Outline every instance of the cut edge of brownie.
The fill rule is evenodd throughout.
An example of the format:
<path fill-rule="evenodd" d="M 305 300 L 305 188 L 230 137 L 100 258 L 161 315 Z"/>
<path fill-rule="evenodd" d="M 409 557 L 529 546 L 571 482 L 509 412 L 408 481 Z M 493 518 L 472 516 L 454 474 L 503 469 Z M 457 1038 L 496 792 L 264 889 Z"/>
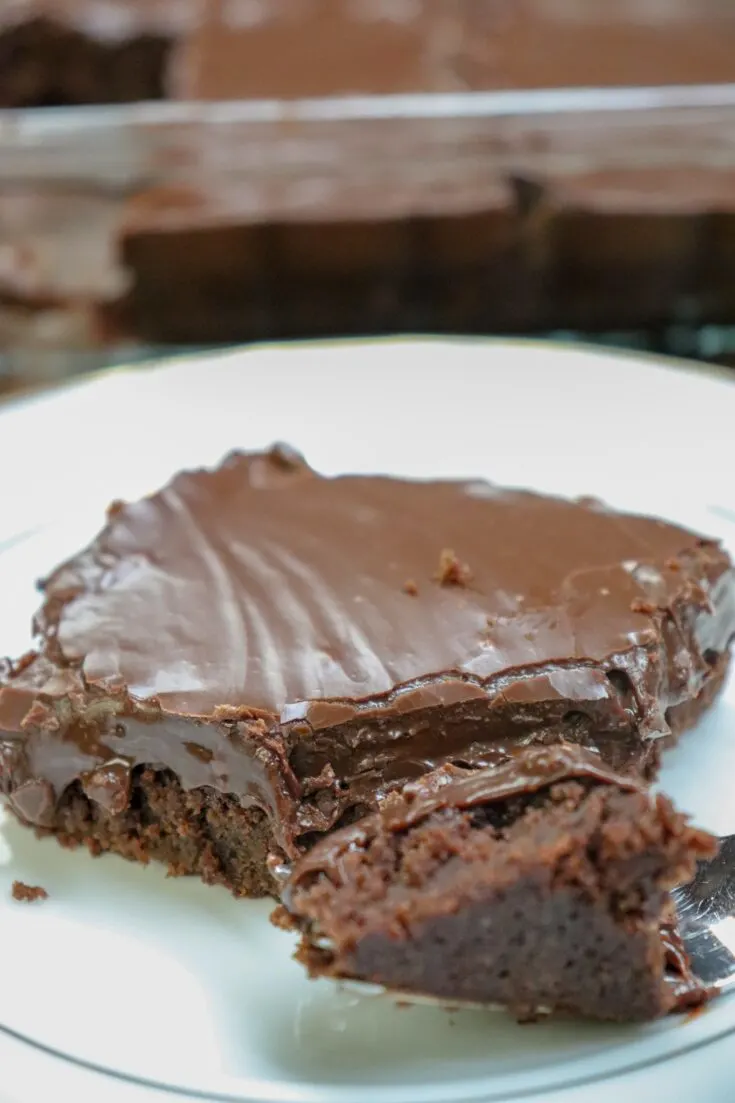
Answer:
<path fill-rule="evenodd" d="M 95 856 L 108 852 L 145 864 L 153 860 L 167 865 L 169 875 L 197 875 L 206 883 L 223 885 L 237 896 L 279 895 L 268 857 L 283 854 L 268 813 L 255 806 L 246 807 L 236 793 L 221 792 L 209 786 L 186 788 L 174 772 L 154 765 L 135 767 L 130 778 L 129 803 L 121 810 L 86 796 L 79 780 L 68 786 L 41 825 L 24 815 L 14 794 L 6 791 L 6 806 L 21 823 L 34 829 L 39 836 L 56 836 L 60 844 L 68 848 L 84 846 Z M 693 725 L 713 703 L 728 671 L 729 656 L 722 656 L 717 670 L 699 698 L 673 710 L 669 718 L 674 734 Z M 652 743 L 649 776 L 653 776 L 659 760 L 660 741 Z M 0 741 L 0 787 L 2 791 L 3 750 L 12 744 Z M 354 817 L 348 811 L 337 825 L 337 831 Z M 320 835 L 304 836 L 304 843 L 311 845 Z"/>
<path fill-rule="evenodd" d="M 548 782 L 491 793 L 510 768 L 482 771 L 465 780 L 445 769 L 389 798 L 378 813 L 320 843 L 294 869 L 275 920 L 302 933 L 297 956 L 313 977 L 347 978 L 377 984 L 395 992 L 454 1002 L 503 1005 L 521 1020 L 555 1011 L 618 1021 L 649 1020 L 706 998 L 706 991 L 673 960 L 669 944 L 676 931 L 670 890 L 692 878 L 697 860 L 715 853 L 715 839 L 695 827 L 664 797 L 595 766 L 597 774 L 585 772 L 592 758 L 577 750 L 559 748 L 522 753 L 513 768 L 531 773 L 552 768 Z M 464 798 L 474 785 L 476 795 L 469 803 Z"/>
<path fill-rule="evenodd" d="M 39 836 L 55 835 L 63 847 L 86 846 L 92 854 L 115 853 L 129 860 L 147 863 L 152 860 L 163 862 L 171 874 L 199 876 L 206 883 L 222 884 L 238 896 L 278 895 L 268 858 L 283 853 L 267 812 L 255 806 L 246 807 L 235 792 L 222 792 L 208 785 L 186 788 L 174 771 L 153 765 L 136 767 L 131 773 L 128 802 L 121 808 L 108 800 L 90 799 L 79 781 L 72 783 L 42 818 L 42 825 L 23 813 L 18 795 L 6 787 L 6 806 L 20 822 L 35 829 Z M 675 734 L 693 725 L 714 701 L 728 672 L 729 656 L 724 656 L 699 698 L 674 709 L 668 718 Z M 9 774 L 14 768 L 8 753 L 3 765 L 3 751 L 21 749 L 16 741 L 0 741 L 0 792 L 3 787 L 3 769 Z M 658 752 L 664 740 L 652 743 L 652 762 L 658 763 Z M 348 809 L 336 829 L 353 818 Z M 33 802 L 43 801 L 45 790 L 38 795 L 28 794 Z M 320 837 L 304 836 L 304 843 L 309 845 Z"/>
<path fill-rule="evenodd" d="M 186 790 L 170 770 L 139 767 L 133 771 L 129 802 L 123 811 L 114 812 L 88 797 L 77 782 L 67 789 L 57 807 L 52 828 L 35 828 L 39 836 L 54 835 L 62 846 L 72 849 L 85 845 L 94 857 L 109 852 L 142 864 L 155 860 L 166 865 L 169 876 L 198 875 L 205 884 L 224 886 L 236 896 L 261 897 L 274 894 L 274 882 L 267 863 L 268 856 L 277 849 L 268 818 L 261 809 L 243 806 L 237 797 L 220 793 L 209 787 Z"/>
<path fill-rule="evenodd" d="M 598 665 L 607 698 L 581 702 L 561 694 L 549 704 L 506 702 L 502 679 L 483 682 L 483 696 L 397 715 L 389 693 L 373 717 L 347 699 L 347 716 L 325 732 L 244 706 L 221 705 L 205 716 L 163 709 L 156 697 L 137 699 L 125 684 L 98 685 L 86 679 L 83 663 L 67 661 L 59 642 L 59 622 L 66 606 L 93 584 L 101 588 L 109 562 L 99 555 L 98 539 L 41 583 L 45 600 L 35 622 L 39 649 L 0 669 L 0 790 L 22 822 L 101 849 L 159 857 L 187 872 L 202 873 L 204 861 L 172 843 L 154 845 L 149 822 L 130 799 L 144 770 L 179 788 L 177 836 L 201 836 L 200 811 L 195 793 L 225 801 L 242 828 L 240 844 L 261 866 L 259 874 L 220 873 L 236 892 L 262 892 L 270 882 L 264 845 L 249 836 L 253 822 L 267 823 L 274 854 L 295 860 L 320 837 L 376 807 L 381 796 L 425 771 L 425 762 L 485 767 L 506 752 L 502 744 L 571 742 L 594 748 L 618 770 L 627 754 L 637 758 L 633 768 L 652 778 L 658 766 L 667 721 L 675 736 L 712 704 L 729 666 L 728 637 L 734 621 L 732 564 L 716 543 L 690 533 L 691 543 L 666 565 L 679 581 L 670 606 L 640 605 L 641 639 L 624 654 L 615 653 Z M 277 447 L 264 455 L 231 457 L 218 472 L 189 473 L 189 477 L 231 475 L 237 464 L 267 459 L 278 473 L 301 470 L 305 462 Z M 427 720 L 437 727 L 432 746 L 413 747 L 415 733 L 426 734 Z M 227 832 L 209 822 L 210 845 L 227 847 Z M 108 529 L 124 506 L 112 504 L 108 516 Z M 534 664 L 513 667 L 519 675 L 534 674 Z M 213 764 L 212 741 L 220 740 L 220 759 Z M 380 752 L 371 766 L 360 765 L 377 747 Z M 143 849 L 130 841 L 136 834 L 147 841 Z M 172 817 L 165 831 L 174 840 Z M 575 662 L 556 661 L 561 671 Z M 429 685 L 442 677 L 427 675 Z M 76 814 L 68 814 L 73 797 Z"/>

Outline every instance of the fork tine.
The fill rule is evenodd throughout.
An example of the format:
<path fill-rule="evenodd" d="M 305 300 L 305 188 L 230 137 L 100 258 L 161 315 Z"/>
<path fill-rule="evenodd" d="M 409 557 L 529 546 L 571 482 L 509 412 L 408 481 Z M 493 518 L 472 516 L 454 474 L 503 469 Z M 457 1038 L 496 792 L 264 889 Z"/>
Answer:
<path fill-rule="evenodd" d="M 673 894 L 679 920 L 679 933 L 690 961 L 692 971 L 706 987 L 712 987 L 721 992 L 735 987 L 735 870 L 735 835 L 721 838 L 718 853 L 713 860 L 700 863 L 694 878 L 689 884 L 679 887 Z"/>

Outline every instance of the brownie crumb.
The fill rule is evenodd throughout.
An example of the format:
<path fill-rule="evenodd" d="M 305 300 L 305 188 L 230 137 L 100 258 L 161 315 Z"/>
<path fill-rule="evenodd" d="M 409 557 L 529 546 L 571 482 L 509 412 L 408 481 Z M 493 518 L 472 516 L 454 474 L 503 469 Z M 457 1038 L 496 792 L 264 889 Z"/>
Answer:
<path fill-rule="evenodd" d="M 403 588 L 404 592 L 410 596 L 418 596 L 419 590 L 416 582 L 412 579 L 408 579 L 404 584 Z"/>
<path fill-rule="evenodd" d="M 293 931 L 293 920 L 284 905 L 278 905 L 270 915 L 270 921 L 273 926 L 284 931 Z"/>
<path fill-rule="evenodd" d="M 267 726 L 264 721 L 253 713 L 253 709 L 244 705 L 216 705 L 213 713 L 214 717 L 217 722 L 250 722 L 252 730 L 260 731 L 264 734 L 267 730 Z"/>
<path fill-rule="evenodd" d="M 20 881 L 14 881 L 12 888 L 12 895 L 15 900 L 23 902 L 32 902 L 44 900 L 48 898 L 48 893 L 42 886 L 34 886 L 28 885 Z"/>
<path fill-rule="evenodd" d="M 288 444 L 281 442 L 277 442 L 272 445 L 267 454 L 270 461 L 273 465 L 286 471 L 299 469 L 304 466 L 304 459 L 298 451 Z"/>
<path fill-rule="evenodd" d="M 18 677 L 33 664 L 37 657 L 35 651 L 27 651 L 18 660 L 3 660 L 2 671 L 5 677 Z"/>
<path fill-rule="evenodd" d="M 657 609 L 657 605 L 642 599 L 634 599 L 631 603 L 631 611 L 635 613 L 639 613 L 647 615 L 653 615 Z"/>
<path fill-rule="evenodd" d="M 468 566 L 460 560 L 452 549 L 445 549 L 441 552 L 438 573 L 433 577 L 443 586 L 453 586 L 466 587 L 472 579 L 472 574 Z"/>

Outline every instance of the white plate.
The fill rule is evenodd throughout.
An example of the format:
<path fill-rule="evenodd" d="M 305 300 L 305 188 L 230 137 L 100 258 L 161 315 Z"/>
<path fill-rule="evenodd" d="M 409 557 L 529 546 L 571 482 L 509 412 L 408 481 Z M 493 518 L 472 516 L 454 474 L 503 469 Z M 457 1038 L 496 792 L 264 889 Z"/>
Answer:
<path fill-rule="evenodd" d="M 290 957 L 291 939 L 267 924 L 268 904 L 234 901 L 222 890 L 165 878 L 159 868 L 138 868 L 112 856 L 93 861 L 86 853 L 68 853 L 5 820 L 0 831 L 0 1025 L 0 1099 L 23 1103 L 59 1098 L 124 1101 L 189 1097 L 305 1103 L 447 1103 L 546 1097 L 554 1090 L 570 1101 L 649 1098 L 730 1100 L 735 1042 L 735 1000 L 724 999 L 702 1014 L 640 1029 L 559 1022 L 520 1028 L 498 1013 L 396 1007 L 389 998 L 307 981 Z M 722 537 L 735 552 L 734 387 L 703 372 L 589 350 L 519 343 L 403 341 L 253 350 L 174 363 L 154 370 L 119 372 L 0 413 L 0 464 L 4 489 L 0 512 L 0 653 L 20 653 L 27 644 L 35 578 L 94 534 L 107 500 L 151 491 L 178 467 L 215 462 L 234 447 L 254 448 L 285 438 L 323 470 L 376 470 L 412 474 L 473 475 L 565 493 L 593 492 L 621 506 L 654 511 Z M 663 785 L 701 821 L 720 833 L 735 830 L 735 684 L 715 710 L 670 758 Z M 47 887 L 50 899 L 33 907 L 11 901 L 13 879 Z"/>

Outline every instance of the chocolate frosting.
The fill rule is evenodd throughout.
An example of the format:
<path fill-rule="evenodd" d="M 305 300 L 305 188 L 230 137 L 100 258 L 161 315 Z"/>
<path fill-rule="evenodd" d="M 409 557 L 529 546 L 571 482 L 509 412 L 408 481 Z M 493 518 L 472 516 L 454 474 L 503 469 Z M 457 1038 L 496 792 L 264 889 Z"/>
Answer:
<path fill-rule="evenodd" d="M 126 799 L 125 769 L 146 763 L 171 768 L 186 787 L 210 785 L 269 811 L 281 849 L 295 857 L 305 835 L 328 830 L 348 811 L 374 807 L 382 792 L 449 760 L 478 767 L 504 760 L 514 744 L 565 737 L 593 745 L 614 763 L 668 732 L 667 710 L 693 699 L 707 684 L 735 629 L 735 581 L 729 559 L 717 544 L 659 520 L 622 515 L 591 501 L 572 502 L 472 481 L 411 481 L 380 477 L 321 478 L 286 446 L 265 454 L 230 456 L 218 470 L 182 473 L 166 488 L 141 502 L 111 506 L 107 526 L 87 550 L 55 571 L 43 585 L 45 601 L 37 619 L 39 646 L 0 681 L 0 732 L 6 732 L 1 781 L 24 817 L 41 823 L 67 785 L 78 779 L 90 797 L 118 810 Z"/>

